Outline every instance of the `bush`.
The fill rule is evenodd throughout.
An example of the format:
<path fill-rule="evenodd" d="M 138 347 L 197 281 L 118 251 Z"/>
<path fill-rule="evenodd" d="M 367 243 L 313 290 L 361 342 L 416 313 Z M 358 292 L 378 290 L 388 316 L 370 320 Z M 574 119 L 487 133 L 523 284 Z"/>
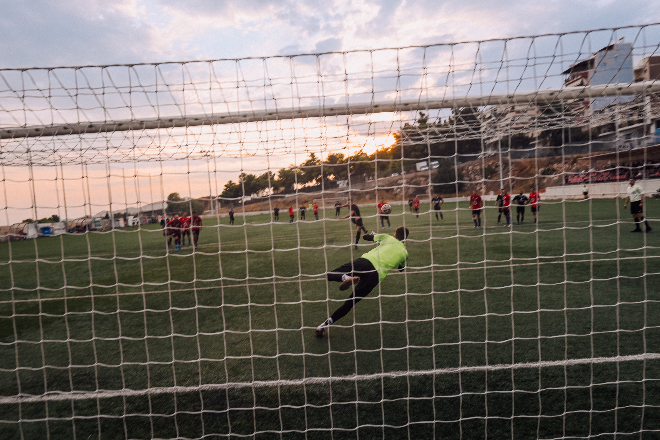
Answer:
<path fill-rule="evenodd" d="M 484 169 L 484 176 L 486 179 L 490 179 L 493 175 L 497 173 L 497 169 L 491 164 L 489 163 Z"/>
<path fill-rule="evenodd" d="M 451 160 L 445 159 L 439 161 L 439 166 L 435 174 L 432 179 L 434 186 L 434 191 L 437 193 L 453 193 L 457 190 L 459 191 L 463 188 L 463 183 L 459 181 L 463 180 L 463 175 L 460 170 L 457 172 Z"/>

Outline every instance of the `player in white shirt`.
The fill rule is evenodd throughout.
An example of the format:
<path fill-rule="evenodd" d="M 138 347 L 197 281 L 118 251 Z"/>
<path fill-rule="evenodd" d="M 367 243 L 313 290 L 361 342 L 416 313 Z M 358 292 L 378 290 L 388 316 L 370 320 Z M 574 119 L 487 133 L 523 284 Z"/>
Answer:
<path fill-rule="evenodd" d="M 647 233 L 652 230 L 647 220 L 645 220 L 643 212 L 644 195 L 641 186 L 637 184 L 634 178 L 630 178 L 629 185 L 627 189 L 627 197 L 624 203 L 624 208 L 625 210 L 629 202 L 631 206 L 631 213 L 636 224 L 636 228 L 630 232 L 644 232 L 640 227 L 641 222 L 645 223 Z"/>

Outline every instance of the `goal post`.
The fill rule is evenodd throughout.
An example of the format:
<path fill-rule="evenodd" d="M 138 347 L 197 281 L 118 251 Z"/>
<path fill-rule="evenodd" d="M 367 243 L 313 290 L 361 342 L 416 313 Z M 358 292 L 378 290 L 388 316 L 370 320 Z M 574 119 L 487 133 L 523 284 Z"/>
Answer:
<path fill-rule="evenodd" d="M 0 129 L 0 139 L 8 139 L 53 136 L 82 135 L 109 132 L 155 130 L 206 125 L 239 124 L 283 120 L 322 118 L 350 115 L 367 115 L 383 113 L 417 112 L 438 109 L 451 109 L 461 107 L 476 107 L 530 104 L 545 104 L 560 103 L 569 100 L 592 100 L 597 98 L 627 96 L 660 91 L 660 85 L 655 81 L 633 83 L 618 83 L 533 91 L 486 95 L 445 97 L 441 100 L 434 99 L 392 102 L 388 101 L 367 104 L 357 103 L 341 106 L 331 106 L 298 108 L 268 109 L 247 112 L 199 114 L 186 116 L 167 116 L 159 118 L 145 118 L 111 121 L 92 121 L 73 123 L 9 127 Z"/>
<path fill-rule="evenodd" d="M 660 211 L 654 202 L 660 187 L 660 78 L 657 74 L 660 24 L 392 49 L 172 63 L 0 70 L 0 405 L 0 431 L 9 438 L 174 438 L 237 437 L 465 438 L 478 437 L 544 438 L 651 437 L 658 434 L 660 371 L 660 242 L 656 233 Z M 344 218 L 332 209 L 351 200 L 359 206 L 361 218 Z M 483 200 L 482 212 L 473 218 L 468 198 L 475 189 Z M 377 206 L 382 200 L 395 207 L 386 226 Z M 400 226 L 410 231 L 402 244 L 391 236 Z M 418 198 L 422 215 L 410 215 L 409 201 Z M 309 210 L 302 222 L 300 208 L 318 205 L 319 219 Z M 445 200 L 440 213 L 431 204 L 436 193 Z M 375 244 L 363 230 L 378 232 Z M 529 203 L 516 204 L 521 191 Z"/>

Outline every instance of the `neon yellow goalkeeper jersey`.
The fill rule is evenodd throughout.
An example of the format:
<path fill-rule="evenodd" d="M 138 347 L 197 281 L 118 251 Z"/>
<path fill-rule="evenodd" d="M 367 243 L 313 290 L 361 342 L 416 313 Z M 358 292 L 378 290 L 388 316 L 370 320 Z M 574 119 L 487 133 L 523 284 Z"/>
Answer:
<path fill-rule="evenodd" d="M 376 248 L 361 256 L 370 261 L 378 272 L 380 281 L 382 281 L 391 270 L 404 265 L 408 255 L 404 245 L 392 235 L 382 234 L 374 235 L 374 242 L 380 243 Z"/>

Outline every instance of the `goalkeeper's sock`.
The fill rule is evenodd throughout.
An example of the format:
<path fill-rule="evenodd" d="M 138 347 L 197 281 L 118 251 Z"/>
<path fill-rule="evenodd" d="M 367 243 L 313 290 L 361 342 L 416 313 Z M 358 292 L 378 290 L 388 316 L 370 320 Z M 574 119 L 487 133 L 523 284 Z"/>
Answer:
<path fill-rule="evenodd" d="M 360 239 L 361 235 L 360 231 L 359 233 L 358 231 L 356 234 L 356 240 L 355 244 L 357 245 Z"/>
<path fill-rule="evenodd" d="M 316 328 L 315 332 L 317 338 L 321 338 L 324 336 L 325 328 L 330 326 L 333 322 L 332 318 L 330 317 Z"/>

